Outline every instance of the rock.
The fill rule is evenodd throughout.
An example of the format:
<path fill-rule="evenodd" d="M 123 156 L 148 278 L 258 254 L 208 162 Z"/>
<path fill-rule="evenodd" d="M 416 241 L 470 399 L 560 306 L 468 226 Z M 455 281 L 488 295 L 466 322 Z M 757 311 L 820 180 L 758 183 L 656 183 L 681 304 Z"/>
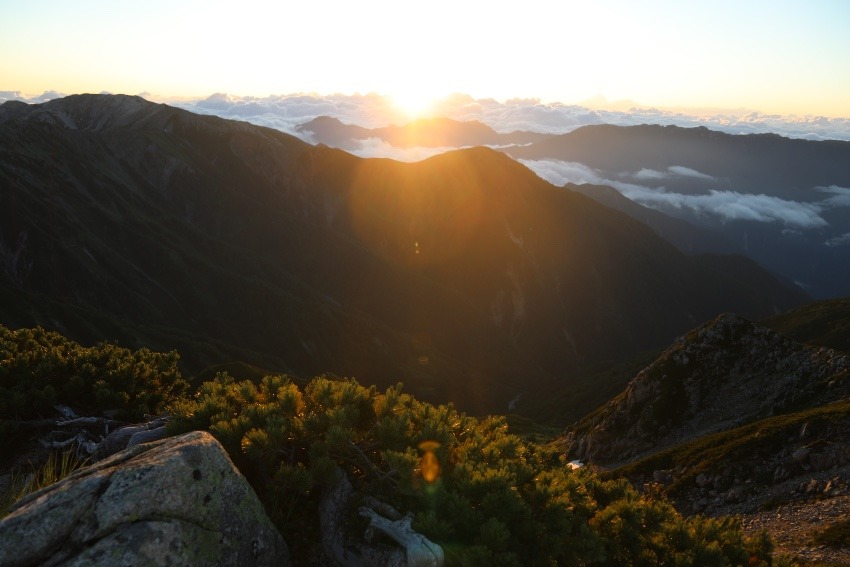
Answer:
<path fill-rule="evenodd" d="M 657 483 L 665 485 L 668 485 L 672 483 L 674 479 L 671 470 L 655 470 L 653 473 L 653 480 Z"/>
<path fill-rule="evenodd" d="M 796 462 L 802 465 L 807 463 L 812 450 L 806 447 L 801 447 L 793 452 L 792 459 Z"/>
<path fill-rule="evenodd" d="M 181 436 L 133 447 L 74 473 L 65 479 L 30 495 L 15 504 L 10 515 L 0 522 L 0 565 L 12 567 L 48 564 L 67 566 L 98 565 L 290 565 L 288 548 L 266 515 L 258 498 L 242 475 L 238 472 L 219 443 L 207 432 L 193 432 Z"/>
<path fill-rule="evenodd" d="M 161 419 L 157 419 L 146 423 L 130 425 L 119 428 L 111 432 L 100 442 L 94 455 L 94 460 L 100 460 L 126 448 L 145 442 L 151 441 L 163 438 L 165 433 L 164 427 L 165 421 Z M 153 431 L 157 431 L 154 435 Z"/>
<path fill-rule="evenodd" d="M 790 472 L 782 466 L 779 466 L 775 468 L 773 475 L 773 482 L 776 483 L 786 479 L 790 477 Z"/>
<path fill-rule="evenodd" d="M 809 457 L 809 461 L 812 467 L 816 471 L 822 471 L 827 470 L 833 467 L 835 463 L 835 459 L 831 455 L 824 453 L 812 453 Z"/>
<path fill-rule="evenodd" d="M 705 488 L 711 483 L 711 479 L 704 473 L 700 473 L 695 479 L 696 485 L 700 488 Z"/>
<path fill-rule="evenodd" d="M 166 434 L 166 429 L 164 425 L 156 428 L 138 432 L 132 435 L 127 443 L 127 447 L 133 447 L 140 444 L 155 441 L 164 438 Z"/>

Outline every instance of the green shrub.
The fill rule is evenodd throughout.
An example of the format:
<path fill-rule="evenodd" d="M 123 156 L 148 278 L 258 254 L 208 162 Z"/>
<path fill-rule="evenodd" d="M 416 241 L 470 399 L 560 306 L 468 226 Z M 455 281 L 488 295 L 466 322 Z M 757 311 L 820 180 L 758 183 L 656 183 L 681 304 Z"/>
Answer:
<path fill-rule="evenodd" d="M 58 334 L 41 328 L 12 330 L 0 325 L 0 420 L 27 420 L 55 416 L 54 404 L 68 405 L 79 413 L 98 415 L 107 410 L 113 410 L 120 419 L 137 420 L 148 414 L 160 414 L 167 405 L 185 392 L 187 385 L 181 376 L 177 365 L 179 358 L 176 352 L 156 353 L 146 349 L 134 351 L 105 343 L 92 347 L 84 347 Z M 15 427 L 6 423 L 4 430 Z"/>
<path fill-rule="evenodd" d="M 831 547 L 844 548 L 850 547 L 850 519 L 845 519 L 832 524 L 815 534 L 813 541 L 817 544 Z"/>
<path fill-rule="evenodd" d="M 737 519 L 682 518 L 667 501 L 640 496 L 625 480 L 603 480 L 589 470 L 572 471 L 557 449 L 527 442 L 508 432 L 504 417 L 472 418 L 449 406 L 423 403 L 402 392 L 401 384 L 382 393 L 349 380 L 314 379 L 301 390 L 286 377 L 268 375 L 258 384 L 236 381 L 223 373 L 203 384 L 195 397 L 172 405 L 171 434 L 202 428 L 216 436 L 252 482 L 288 541 L 301 542 L 305 551 L 318 543 L 316 515 L 320 492 L 340 466 L 360 490 L 417 515 L 413 527 L 443 546 L 449 565 L 766 565 L 771 555 L 768 539 L 745 540 Z"/>

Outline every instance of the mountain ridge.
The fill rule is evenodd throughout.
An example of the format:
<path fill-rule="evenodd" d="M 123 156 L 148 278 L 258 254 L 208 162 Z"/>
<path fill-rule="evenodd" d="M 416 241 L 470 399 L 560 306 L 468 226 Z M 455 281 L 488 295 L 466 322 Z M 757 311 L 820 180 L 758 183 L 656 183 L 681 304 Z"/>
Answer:
<path fill-rule="evenodd" d="M 524 162 L 545 177 L 560 184 L 572 181 L 585 183 L 571 187 L 608 206 L 612 206 L 651 226 L 686 252 L 742 253 L 820 299 L 848 295 L 850 278 L 850 217 L 847 207 L 850 192 L 850 142 L 838 140 L 808 140 L 773 134 L 734 134 L 706 128 L 651 124 L 626 126 L 607 124 L 585 125 L 563 134 L 541 134 L 538 140 L 505 140 L 476 136 L 482 125 L 434 118 L 426 129 L 431 134 L 412 144 L 404 141 L 418 132 L 416 121 L 402 127 L 366 129 L 321 117 L 328 127 L 314 126 L 320 142 L 365 154 L 393 153 L 384 147 L 406 148 L 419 144 L 444 150 L 467 144 L 489 144 Z M 618 198 L 602 185 L 614 187 L 623 197 Z"/>
<path fill-rule="evenodd" d="M 244 352 L 247 363 L 306 376 L 331 372 L 385 385 L 401 379 L 425 399 L 453 400 L 480 411 L 500 406 L 534 382 L 568 378 L 579 365 L 615 358 L 667 341 L 699 321 L 731 307 L 759 317 L 799 304 L 806 297 L 772 280 L 758 297 L 716 271 L 684 256 L 644 226 L 581 195 L 552 186 L 507 156 L 484 147 L 452 152 L 413 164 L 360 158 L 327 147 L 313 146 L 278 131 L 122 97 L 89 94 L 6 113 L 0 131 L 0 235 L 3 246 L 3 297 L 26 298 L 31 312 L 11 301 L 0 305 L 2 319 L 68 329 L 82 328 L 88 336 L 116 333 L 134 347 L 151 344 L 181 349 L 196 371 Z M 75 130 L 62 120 L 41 118 L 54 108 L 74 118 Z M 92 112 L 103 102 L 105 115 Z"/>
<path fill-rule="evenodd" d="M 372 138 L 380 139 L 392 146 L 401 148 L 422 147 L 447 147 L 454 148 L 485 145 L 490 146 L 510 146 L 527 144 L 546 139 L 549 134 L 525 131 L 516 131 L 508 133 L 501 133 L 478 121 L 460 121 L 441 117 L 416 119 L 403 125 L 392 125 L 376 128 L 366 128 L 356 125 L 344 123 L 335 117 L 321 116 L 297 127 L 298 132 L 308 134 L 317 142 L 345 149 L 357 149 L 360 142 Z"/>
<path fill-rule="evenodd" d="M 850 393 L 850 356 L 825 347 L 805 346 L 774 331 L 732 314 L 724 314 L 679 338 L 654 361 L 631 380 L 624 391 L 605 405 L 570 428 L 568 438 L 571 454 L 600 463 L 627 462 L 684 442 L 769 417 L 841 400 Z"/>

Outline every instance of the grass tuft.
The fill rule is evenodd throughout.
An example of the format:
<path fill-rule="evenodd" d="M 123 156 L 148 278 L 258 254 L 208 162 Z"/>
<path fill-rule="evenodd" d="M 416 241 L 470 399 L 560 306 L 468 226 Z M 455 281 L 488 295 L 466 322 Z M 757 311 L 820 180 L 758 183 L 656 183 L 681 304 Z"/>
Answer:
<path fill-rule="evenodd" d="M 7 516 L 12 506 L 26 496 L 62 480 L 75 471 L 87 465 L 90 459 L 78 457 L 74 449 L 70 449 L 63 452 L 51 452 L 44 464 L 39 467 L 30 464 L 30 471 L 19 469 L 12 471 L 8 487 L 0 497 L 0 518 Z"/>

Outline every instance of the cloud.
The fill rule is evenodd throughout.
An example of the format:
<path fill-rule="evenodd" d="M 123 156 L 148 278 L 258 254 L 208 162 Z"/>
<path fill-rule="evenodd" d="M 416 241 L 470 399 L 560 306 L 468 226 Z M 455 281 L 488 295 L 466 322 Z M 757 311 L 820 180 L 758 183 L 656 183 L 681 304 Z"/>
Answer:
<path fill-rule="evenodd" d="M 707 193 L 695 195 L 669 192 L 662 186 L 653 187 L 604 178 L 596 171 L 580 163 L 551 160 L 519 160 L 527 167 L 549 182 L 559 186 L 569 183 L 581 184 L 585 183 L 607 185 L 616 189 L 626 197 L 642 205 L 679 217 L 685 212 L 699 216 L 718 217 L 724 221 L 743 220 L 784 224 L 787 228 L 808 229 L 829 226 L 819 213 L 834 206 L 829 199 L 816 203 L 806 203 L 787 200 L 763 194 L 752 194 L 723 190 L 712 190 Z M 671 172 L 660 172 L 653 170 L 642 170 L 631 176 L 653 181 L 671 177 Z M 844 198 L 850 196 L 850 190 L 833 186 L 822 190 Z M 710 177 L 695 171 L 673 166 L 680 174 L 685 173 L 692 176 Z"/>
<path fill-rule="evenodd" d="M 33 104 L 41 103 L 66 96 L 65 94 L 54 91 L 46 91 L 40 95 L 34 96 L 25 94 L 19 91 L 0 91 L 0 104 L 13 100 Z"/>
<path fill-rule="evenodd" d="M 247 121 L 252 123 L 277 129 L 296 136 L 313 143 L 308 134 L 298 132 L 297 127 L 319 116 L 328 116 L 337 118 L 344 122 L 370 128 L 382 127 L 392 123 L 403 124 L 409 121 L 400 111 L 393 106 L 392 100 L 387 97 L 371 93 L 364 95 L 357 94 L 349 95 L 338 94 L 332 95 L 321 95 L 310 93 L 299 93 L 284 95 L 272 95 L 265 97 L 242 97 L 225 93 L 216 93 L 206 98 L 198 100 L 159 100 L 190 111 L 205 114 L 212 114 L 225 118 Z"/>
<path fill-rule="evenodd" d="M 352 154 L 367 158 L 374 157 L 380 157 L 393 159 L 399 161 L 409 162 L 420 161 L 439 154 L 456 149 L 451 147 L 424 147 L 420 146 L 408 147 L 396 147 L 381 139 L 377 138 L 370 138 L 362 140 L 358 140 L 359 143 L 353 148 L 347 151 Z"/>
<path fill-rule="evenodd" d="M 632 178 L 639 180 L 658 180 L 667 178 L 670 175 L 666 172 L 664 172 L 645 168 L 631 175 Z"/>
<path fill-rule="evenodd" d="M 840 186 L 832 185 L 828 187 L 815 187 L 819 191 L 833 195 L 820 203 L 828 208 L 846 207 L 850 206 L 850 188 L 838 187 Z"/>
<path fill-rule="evenodd" d="M 538 99 L 511 99 L 501 102 L 494 99 L 476 99 L 468 95 L 456 94 L 435 102 L 432 114 L 459 120 L 478 120 L 500 132 L 523 130 L 557 134 L 569 132 L 585 125 L 598 124 L 630 125 L 653 124 L 692 127 L 703 126 L 731 134 L 775 133 L 789 137 L 817 140 L 832 139 L 850 141 L 850 118 L 832 118 L 820 116 L 770 115 L 750 111 L 686 110 L 668 110 L 635 106 L 626 110 L 617 107 L 592 109 L 581 105 L 542 101 Z M 149 100 L 171 104 L 196 112 L 243 120 L 293 133 L 297 126 L 322 115 L 332 116 L 345 122 L 371 128 L 407 123 L 411 119 L 394 106 L 391 98 L 376 94 L 340 94 L 322 95 L 311 93 L 300 93 L 255 97 L 218 93 L 203 99 L 184 99 L 164 97 L 144 93 Z M 0 104 L 6 100 L 20 100 L 31 103 L 44 102 L 64 95 L 50 90 L 37 97 L 14 91 L 0 92 Z"/>
<path fill-rule="evenodd" d="M 644 168 L 633 174 L 628 174 L 629 177 L 641 181 L 661 180 L 673 177 L 686 177 L 710 181 L 717 181 L 714 177 L 700 172 L 696 170 L 682 166 L 669 166 L 666 171 L 661 171 Z"/>
<path fill-rule="evenodd" d="M 833 247 L 841 246 L 846 245 L 850 245 L 850 233 L 845 233 L 844 235 L 830 239 L 825 242 L 826 246 Z"/>
<path fill-rule="evenodd" d="M 533 171 L 540 177 L 549 182 L 557 186 L 562 186 L 568 183 L 579 184 L 598 184 L 611 185 L 612 181 L 602 178 L 596 170 L 577 162 L 569 162 L 558 160 L 530 160 L 520 159 L 518 161 Z"/>
<path fill-rule="evenodd" d="M 542 102 L 537 99 L 511 99 L 501 102 L 494 99 L 476 99 L 468 95 L 454 94 L 435 103 L 431 114 L 462 121 L 477 120 L 502 133 L 521 130 L 557 134 L 566 133 L 585 125 L 610 124 L 626 126 L 644 124 L 676 125 L 686 127 L 703 126 L 732 134 L 775 133 L 790 137 L 818 140 L 827 139 L 850 140 L 850 118 L 832 118 L 812 116 L 784 116 L 755 113 L 706 111 L 685 112 L 636 107 L 626 110 L 592 109 L 578 105 L 555 102 Z M 343 94 L 324 95 L 301 93 L 263 97 L 242 97 L 230 94 L 217 93 L 205 99 L 193 100 L 179 100 L 157 99 L 197 112 L 244 120 L 294 133 L 296 126 L 323 115 L 334 117 L 347 123 L 372 128 L 409 122 L 410 118 L 394 106 L 391 98 L 372 93 L 347 95 Z"/>
<path fill-rule="evenodd" d="M 637 202 L 656 209 L 687 209 L 699 215 L 721 217 L 724 221 L 743 220 L 762 222 L 777 222 L 789 227 L 804 228 L 815 228 L 824 227 L 829 224 L 820 215 L 823 208 L 815 203 L 805 203 L 787 200 L 763 194 L 751 194 L 734 191 L 725 191 L 711 190 L 707 194 L 691 195 L 667 192 L 660 188 L 654 189 L 632 184 L 628 185 L 615 182 L 615 187 L 625 196 Z"/>
<path fill-rule="evenodd" d="M 709 175 L 700 172 L 693 169 L 682 166 L 671 166 L 667 168 L 671 174 L 684 177 L 689 177 L 699 179 L 715 181 L 715 178 Z"/>

